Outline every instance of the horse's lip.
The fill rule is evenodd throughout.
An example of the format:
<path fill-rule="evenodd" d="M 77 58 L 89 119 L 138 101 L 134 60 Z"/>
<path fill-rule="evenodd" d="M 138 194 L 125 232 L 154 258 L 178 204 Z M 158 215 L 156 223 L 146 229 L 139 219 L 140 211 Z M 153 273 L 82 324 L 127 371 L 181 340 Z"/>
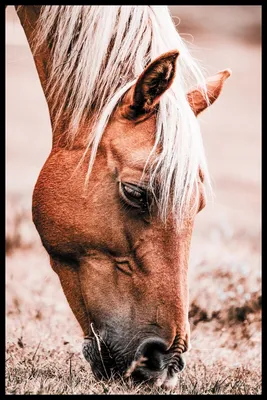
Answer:
<path fill-rule="evenodd" d="M 98 355 L 98 351 L 97 344 L 95 347 L 94 342 L 94 338 L 85 338 L 83 343 L 82 346 L 82 352 L 85 359 L 90 365 L 93 373 L 97 380 L 106 379 L 108 379 L 110 375 L 110 371 L 105 367 L 101 364 L 101 359 Z"/>
<path fill-rule="evenodd" d="M 135 381 L 140 382 L 145 382 L 152 386 L 154 385 L 157 387 L 162 387 L 167 389 L 171 389 L 176 386 L 179 374 L 182 372 L 186 365 L 185 361 L 184 356 L 180 355 L 178 363 L 178 359 L 176 359 L 176 362 L 167 366 L 163 370 L 159 371 L 151 371 L 150 369 L 142 368 L 138 368 L 133 372 L 132 376 Z"/>
<path fill-rule="evenodd" d="M 109 349 L 104 346 L 99 349 L 99 343 L 97 342 L 95 337 L 84 337 L 84 341 L 82 347 L 82 351 L 85 358 L 89 363 L 91 367 L 93 373 L 97 380 L 108 379 L 112 377 L 116 377 L 119 373 L 115 359 L 110 354 Z"/>
<path fill-rule="evenodd" d="M 151 375 L 151 371 L 147 374 L 143 372 L 139 371 L 135 371 L 132 377 L 135 383 L 145 383 L 152 387 L 154 386 L 157 387 L 161 387 L 167 389 L 171 389 L 176 386 L 179 374 L 179 372 L 176 372 L 170 371 L 167 366 L 163 371 L 159 372 L 154 372 Z"/>
<path fill-rule="evenodd" d="M 143 382 L 160 387 L 171 388 L 176 385 L 178 375 L 182 372 L 186 365 L 184 355 L 180 355 L 179 357 L 171 358 L 169 363 L 162 371 L 153 371 L 145 367 L 136 368 L 130 376 L 137 382 Z M 85 335 L 83 345 L 83 355 L 90 365 L 94 375 L 98 380 L 111 378 L 122 377 L 127 370 L 127 366 L 124 365 L 125 370 L 123 371 L 118 369 L 115 361 L 109 365 L 103 363 L 102 355 L 106 361 L 104 353 L 103 355 L 103 347 L 100 356 L 99 351 L 95 337 Z"/>

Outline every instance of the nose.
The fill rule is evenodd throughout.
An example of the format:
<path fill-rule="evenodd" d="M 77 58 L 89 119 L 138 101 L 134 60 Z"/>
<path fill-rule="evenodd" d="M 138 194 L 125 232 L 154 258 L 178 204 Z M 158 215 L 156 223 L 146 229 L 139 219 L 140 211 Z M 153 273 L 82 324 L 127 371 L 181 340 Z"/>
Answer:
<path fill-rule="evenodd" d="M 159 371 L 163 371 L 166 367 L 168 363 L 169 356 L 167 351 L 168 345 L 161 339 L 152 337 L 144 340 L 138 348 L 135 355 L 135 360 L 145 359 L 145 364 L 143 370 L 154 372 Z"/>

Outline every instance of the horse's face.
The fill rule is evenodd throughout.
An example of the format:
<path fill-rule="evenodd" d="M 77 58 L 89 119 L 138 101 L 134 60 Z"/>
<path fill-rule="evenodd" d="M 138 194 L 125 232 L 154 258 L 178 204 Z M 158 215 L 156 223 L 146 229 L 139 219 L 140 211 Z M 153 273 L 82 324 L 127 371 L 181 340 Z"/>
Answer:
<path fill-rule="evenodd" d="M 197 206 L 178 228 L 171 213 L 165 224 L 159 217 L 156 203 L 148 188 L 148 176 L 142 174 L 155 140 L 156 120 L 154 109 L 161 96 L 170 86 L 174 77 L 177 52 L 171 52 L 155 60 L 144 72 L 117 108 L 104 133 L 90 177 L 85 197 L 81 189 L 80 200 L 76 189 L 72 204 L 64 200 L 64 210 L 69 209 L 67 218 L 57 235 L 53 229 L 53 238 L 61 236 L 62 246 L 51 249 L 52 236 L 47 239 L 47 231 L 41 235 L 43 241 L 50 253 L 52 266 L 59 275 L 66 296 L 86 336 L 83 348 L 84 357 L 89 361 L 96 376 L 109 376 L 111 371 L 123 374 L 128 370 L 128 376 L 132 373 L 133 377 L 171 386 L 176 383 L 176 374 L 185 366 L 181 354 L 189 349 L 188 296 L 187 272 L 190 243 L 194 217 L 204 206 L 203 176 L 199 176 L 199 194 Z M 189 94 L 188 99 L 196 115 L 207 106 L 200 92 L 195 90 Z M 210 100 L 218 96 L 226 73 L 220 73 L 210 87 Z M 38 232 L 44 231 L 45 223 L 41 228 L 39 213 L 34 212 Z M 67 235 L 71 225 L 72 239 Z M 57 207 L 63 197 L 62 192 Z M 60 183 L 56 187 L 60 192 Z"/>
<path fill-rule="evenodd" d="M 113 360 L 125 367 L 124 359 L 128 363 L 142 355 L 148 359 L 145 367 L 139 371 L 145 378 L 160 377 L 164 368 L 168 365 L 172 354 L 185 352 L 189 346 L 188 301 L 187 275 L 189 248 L 193 223 L 193 214 L 177 229 L 175 220 L 170 216 L 166 224 L 158 217 L 158 209 L 149 192 L 148 184 L 149 178 L 142 174 L 154 142 L 155 122 L 154 115 L 139 124 L 119 117 L 116 113 L 105 133 L 101 146 L 103 154 L 103 163 L 101 168 L 105 177 L 101 183 L 102 187 L 95 196 L 95 211 L 92 216 L 94 226 L 102 226 L 98 231 L 101 237 L 96 240 L 103 243 L 103 248 L 94 249 L 93 255 L 87 257 L 83 267 L 84 292 L 88 302 L 93 321 L 112 355 L 112 349 L 118 357 Z M 178 356 L 173 363 L 171 374 L 183 367 L 183 361 Z M 88 351 L 90 344 L 86 342 L 84 353 L 90 361 L 92 357 Z M 202 189 L 198 210 L 204 206 L 204 193 Z M 99 362 L 98 349 L 95 355 Z M 107 351 L 103 345 L 103 353 Z M 101 365 L 97 367 L 102 371 Z"/>

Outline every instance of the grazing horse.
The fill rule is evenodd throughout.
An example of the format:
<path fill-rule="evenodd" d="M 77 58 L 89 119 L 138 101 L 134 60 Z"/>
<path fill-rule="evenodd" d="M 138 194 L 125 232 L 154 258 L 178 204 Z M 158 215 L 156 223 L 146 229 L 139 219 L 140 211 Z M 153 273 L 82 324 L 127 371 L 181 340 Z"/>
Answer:
<path fill-rule="evenodd" d="M 163 6 L 15 6 L 31 49 L 49 110 L 53 135 L 52 149 L 41 171 L 33 193 L 33 220 L 49 256 L 52 268 L 57 273 L 67 300 L 84 333 L 83 353 L 97 379 L 113 376 L 129 376 L 138 381 L 148 381 L 155 385 L 171 388 L 175 386 L 178 374 L 185 366 L 183 354 L 190 349 L 190 330 L 188 320 L 188 263 L 190 243 L 195 215 L 205 206 L 206 190 L 211 186 L 197 116 L 218 98 L 225 80 L 230 76 L 230 70 L 224 70 L 205 80 L 199 67 L 188 51 L 174 25 L 167 7 Z"/>

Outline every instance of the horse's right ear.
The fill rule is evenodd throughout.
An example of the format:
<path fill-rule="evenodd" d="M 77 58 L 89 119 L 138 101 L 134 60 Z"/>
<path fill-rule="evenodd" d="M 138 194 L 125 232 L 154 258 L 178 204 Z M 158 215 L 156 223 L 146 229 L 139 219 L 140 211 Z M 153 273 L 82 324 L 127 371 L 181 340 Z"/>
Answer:
<path fill-rule="evenodd" d="M 120 110 L 122 116 L 130 120 L 136 120 L 143 119 L 143 117 L 148 115 L 154 111 L 156 106 L 159 102 L 162 95 L 171 85 L 174 79 L 176 70 L 176 61 L 179 54 L 178 50 L 174 50 L 163 54 L 148 65 L 139 77 L 136 82 L 126 94 L 123 99 Z"/>
<path fill-rule="evenodd" d="M 216 100 L 219 96 L 223 87 L 225 80 L 231 76 L 231 69 L 226 69 L 219 72 L 215 75 L 211 77 L 206 80 L 206 97 L 202 87 L 197 87 L 193 89 L 187 94 L 187 98 L 191 108 L 196 116 L 202 112 Z"/>

